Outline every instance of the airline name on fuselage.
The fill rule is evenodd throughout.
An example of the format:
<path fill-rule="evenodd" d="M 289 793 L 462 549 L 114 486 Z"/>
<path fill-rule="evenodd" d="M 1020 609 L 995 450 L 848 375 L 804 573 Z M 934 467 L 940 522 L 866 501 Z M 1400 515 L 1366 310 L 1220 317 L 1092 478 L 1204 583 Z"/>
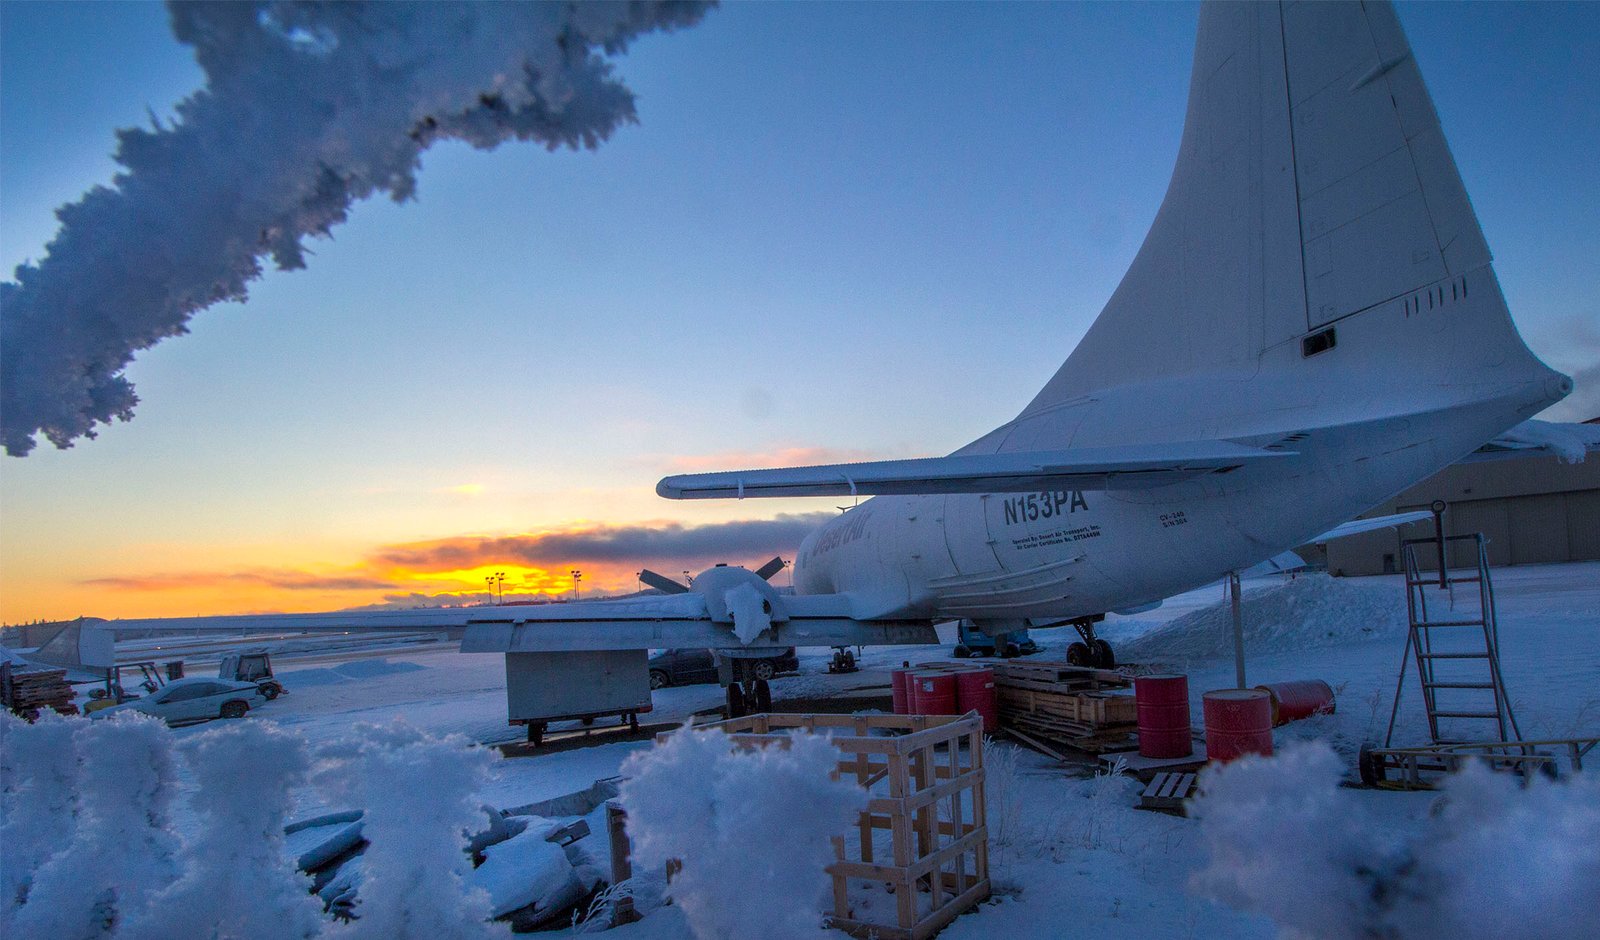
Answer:
<path fill-rule="evenodd" d="M 867 523 L 871 515 L 870 509 L 862 508 L 855 508 L 846 516 L 848 521 L 827 528 L 810 548 L 808 557 L 813 558 L 860 538 L 865 534 Z"/>
<path fill-rule="evenodd" d="M 1087 503 L 1082 491 L 1049 491 L 1008 497 L 1004 501 L 1004 520 L 1007 525 L 1019 524 L 1023 522 L 1054 518 L 1071 514 L 1081 510 L 1088 511 Z"/>

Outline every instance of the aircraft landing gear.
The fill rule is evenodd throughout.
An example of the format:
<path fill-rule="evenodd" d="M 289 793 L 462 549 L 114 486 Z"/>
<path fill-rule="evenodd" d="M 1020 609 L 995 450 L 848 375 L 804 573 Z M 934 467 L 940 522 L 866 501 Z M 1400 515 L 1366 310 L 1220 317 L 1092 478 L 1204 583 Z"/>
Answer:
<path fill-rule="evenodd" d="M 769 682 L 764 679 L 755 679 L 747 683 L 734 682 L 727 685 L 727 700 L 726 717 L 730 719 L 758 713 L 770 712 L 772 708 L 772 697 Z"/>
<path fill-rule="evenodd" d="M 1095 636 L 1094 626 L 1102 617 L 1074 620 L 1072 624 L 1082 638 L 1082 642 L 1074 642 L 1067 649 L 1066 657 L 1069 664 L 1079 666 L 1102 669 L 1114 669 L 1116 664 L 1114 653 L 1109 643 Z"/>

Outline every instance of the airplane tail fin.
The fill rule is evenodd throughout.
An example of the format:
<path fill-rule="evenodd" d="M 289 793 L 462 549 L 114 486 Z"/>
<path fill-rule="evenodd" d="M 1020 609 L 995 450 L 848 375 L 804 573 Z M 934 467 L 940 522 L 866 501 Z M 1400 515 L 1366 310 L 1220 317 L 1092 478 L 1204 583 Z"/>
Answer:
<path fill-rule="evenodd" d="M 1524 416 L 1564 397 L 1572 385 L 1534 358 L 1515 331 L 1492 269 L 1490 252 L 1441 129 L 1432 102 L 1392 6 L 1368 2 L 1209 3 L 1202 8 L 1185 126 L 1177 163 L 1161 208 L 1128 273 L 1081 343 L 1022 416 L 1091 398 L 1108 389 L 1202 375 L 1240 381 L 1305 369 L 1300 385 L 1354 378 L 1393 382 L 1405 408 L 1442 407 L 1515 384 L 1531 389 Z"/>

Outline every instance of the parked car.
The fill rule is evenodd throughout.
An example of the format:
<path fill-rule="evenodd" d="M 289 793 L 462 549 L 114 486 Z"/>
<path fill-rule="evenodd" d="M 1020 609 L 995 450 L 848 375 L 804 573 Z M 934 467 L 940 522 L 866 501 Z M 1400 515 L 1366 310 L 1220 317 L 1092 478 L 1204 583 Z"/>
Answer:
<path fill-rule="evenodd" d="M 267 701 L 256 683 L 203 677 L 192 677 L 173 681 L 151 694 L 92 712 L 90 718 L 103 718 L 125 711 L 137 711 L 161 718 L 173 725 L 223 718 L 243 718 L 252 707 Z"/>
<path fill-rule="evenodd" d="M 664 650 L 649 659 L 651 689 L 690 684 L 716 682 L 718 677 L 713 651 L 709 649 Z M 757 679 L 770 679 L 779 674 L 797 672 L 799 667 L 795 648 L 791 647 L 776 656 L 758 660 L 753 668 Z"/>

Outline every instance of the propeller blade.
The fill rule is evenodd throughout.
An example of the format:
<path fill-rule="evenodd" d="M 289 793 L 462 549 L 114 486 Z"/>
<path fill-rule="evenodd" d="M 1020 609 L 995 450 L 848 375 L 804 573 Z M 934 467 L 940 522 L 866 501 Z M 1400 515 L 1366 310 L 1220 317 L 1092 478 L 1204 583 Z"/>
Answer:
<path fill-rule="evenodd" d="M 754 572 L 761 578 L 768 581 L 785 567 L 785 563 L 781 557 L 775 557 Z"/>
<path fill-rule="evenodd" d="M 647 569 L 640 571 L 638 576 L 641 582 L 666 594 L 675 594 L 688 593 L 691 589 L 687 586 L 677 581 Z"/>

